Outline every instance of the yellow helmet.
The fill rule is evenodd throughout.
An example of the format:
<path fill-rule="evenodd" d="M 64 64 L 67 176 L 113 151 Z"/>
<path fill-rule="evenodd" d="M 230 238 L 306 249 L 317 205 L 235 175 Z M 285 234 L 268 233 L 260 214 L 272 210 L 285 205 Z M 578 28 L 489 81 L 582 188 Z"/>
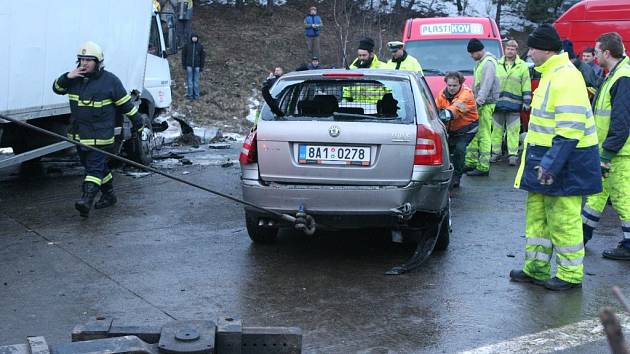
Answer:
<path fill-rule="evenodd" d="M 83 44 L 80 48 L 77 55 L 78 58 L 95 58 L 99 62 L 103 61 L 104 57 L 103 52 L 100 46 L 92 41 L 88 41 Z"/>

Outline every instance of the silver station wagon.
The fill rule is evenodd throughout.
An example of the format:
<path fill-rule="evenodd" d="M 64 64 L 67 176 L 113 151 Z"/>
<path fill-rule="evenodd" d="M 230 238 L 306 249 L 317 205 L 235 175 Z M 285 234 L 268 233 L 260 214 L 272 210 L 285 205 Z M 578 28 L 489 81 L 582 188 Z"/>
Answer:
<path fill-rule="evenodd" d="M 448 188 L 453 170 L 449 160 L 446 129 L 440 120 L 432 95 L 422 76 L 412 72 L 388 70 L 331 70 L 291 72 L 279 78 L 266 96 L 256 129 L 247 137 L 240 155 L 243 197 L 246 201 L 266 209 L 293 214 L 302 209 L 315 218 L 319 228 L 337 229 L 378 227 L 391 229 L 393 241 L 422 240 L 425 246 L 416 252 L 430 254 L 434 249 L 443 250 L 448 246 L 450 229 L 450 202 Z M 251 239 L 256 242 L 274 242 L 280 227 L 291 225 L 255 209 L 246 208 L 246 226 Z"/>

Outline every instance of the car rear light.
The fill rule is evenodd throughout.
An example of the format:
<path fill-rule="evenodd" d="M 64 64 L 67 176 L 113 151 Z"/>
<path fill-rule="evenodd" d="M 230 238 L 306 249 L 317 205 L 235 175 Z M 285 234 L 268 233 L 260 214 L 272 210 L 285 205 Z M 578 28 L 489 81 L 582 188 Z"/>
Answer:
<path fill-rule="evenodd" d="M 240 165 L 244 165 L 257 162 L 257 146 L 256 131 L 254 130 L 248 135 L 243 144 L 239 158 Z"/>
<path fill-rule="evenodd" d="M 443 165 L 443 159 L 442 155 L 443 151 L 441 136 L 426 125 L 421 124 L 417 126 L 417 139 L 415 151 L 414 165 Z"/>
<path fill-rule="evenodd" d="M 326 73 L 322 75 L 323 77 L 330 78 L 350 78 L 363 77 L 364 75 L 365 74 L 361 73 L 341 72 L 335 72 L 331 73 Z"/>

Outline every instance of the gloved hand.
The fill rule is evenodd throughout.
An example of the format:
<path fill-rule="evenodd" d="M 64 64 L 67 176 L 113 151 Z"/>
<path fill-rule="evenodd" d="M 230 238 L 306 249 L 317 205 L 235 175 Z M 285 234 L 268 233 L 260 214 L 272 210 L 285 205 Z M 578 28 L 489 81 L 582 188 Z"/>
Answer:
<path fill-rule="evenodd" d="M 439 119 L 445 124 L 452 120 L 453 116 L 451 111 L 447 109 L 441 109 L 439 113 Z"/>
<path fill-rule="evenodd" d="M 550 172 L 546 170 L 541 166 L 537 166 L 533 168 L 537 171 L 537 178 L 540 184 L 543 185 L 552 185 L 554 182 L 554 177 Z"/>

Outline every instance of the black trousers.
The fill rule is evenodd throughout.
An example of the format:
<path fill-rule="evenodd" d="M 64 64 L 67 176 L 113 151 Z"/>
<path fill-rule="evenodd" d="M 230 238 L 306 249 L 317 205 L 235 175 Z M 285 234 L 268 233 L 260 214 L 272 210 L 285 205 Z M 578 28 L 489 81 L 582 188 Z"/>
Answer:
<path fill-rule="evenodd" d="M 85 176 L 84 181 L 94 183 L 100 186 L 101 185 L 111 181 L 112 177 L 108 164 L 109 158 L 107 155 L 88 149 L 79 146 L 77 149 L 81 164 L 85 169 Z M 113 152 L 113 145 L 108 145 L 104 146 L 99 146 L 97 147 L 108 152 Z"/>

